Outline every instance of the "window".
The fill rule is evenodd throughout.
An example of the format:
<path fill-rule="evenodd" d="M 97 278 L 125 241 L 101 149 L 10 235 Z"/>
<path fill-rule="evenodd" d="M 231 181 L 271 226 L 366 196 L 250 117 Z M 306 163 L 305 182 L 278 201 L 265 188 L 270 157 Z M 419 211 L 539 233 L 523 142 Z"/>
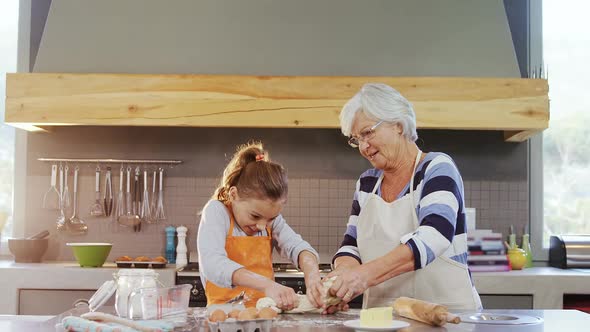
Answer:
<path fill-rule="evenodd" d="M 4 237 L 12 235 L 13 193 L 15 132 L 13 128 L 4 124 L 5 96 L 5 72 L 16 72 L 18 27 L 18 19 L 19 15 L 18 10 L 19 0 L 6 0 L 0 2 L 0 232 L 2 237 Z"/>
<path fill-rule="evenodd" d="M 551 112 L 550 127 L 543 133 L 543 214 L 542 243 L 545 248 L 549 246 L 549 236 L 556 234 L 590 234 L 590 67 L 587 62 L 590 57 L 590 26 L 587 22 L 586 14 L 590 9 L 590 4 L 583 1 L 557 1 L 545 0 L 543 4 L 542 28 L 543 32 L 543 59 L 548 69 L 550 108 Z"/>

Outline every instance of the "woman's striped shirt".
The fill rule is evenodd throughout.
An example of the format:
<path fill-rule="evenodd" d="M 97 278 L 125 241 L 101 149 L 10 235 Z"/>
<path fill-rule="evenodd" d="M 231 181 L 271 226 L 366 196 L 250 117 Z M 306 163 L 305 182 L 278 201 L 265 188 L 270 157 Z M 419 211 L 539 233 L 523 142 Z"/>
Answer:
<path fill-rule="evenodd" d="M 401 242 L 409 246 L 414 255 L 414 266 L 415 270 L 423 268 L 432 262 L 436 257 L 443 255 L 463 264 L 467 265 L 466 227 L 464 205 L 464 190 L 461 176 L 453 160 L 446 153 L 432 152 L 427 154 L 417 167 L 414 177 L 413 187 L 414 203 L 420 226 L 414 231 L 402 237 Z M 362 263 L 357 244 L 357 223 L 361 210 L 383 171 L 378 169 L 369 169 L 362 174 L 357 182 L 351 211 L 343 241 L 333 260 L 341 256 L 350 256 Z M 410 194 L 409 182 L 396 199 Z M 381 197 L 381 190 L 380 185 L 375 193 Z M 392 242 L 392 249 L 397 245 Z"/>

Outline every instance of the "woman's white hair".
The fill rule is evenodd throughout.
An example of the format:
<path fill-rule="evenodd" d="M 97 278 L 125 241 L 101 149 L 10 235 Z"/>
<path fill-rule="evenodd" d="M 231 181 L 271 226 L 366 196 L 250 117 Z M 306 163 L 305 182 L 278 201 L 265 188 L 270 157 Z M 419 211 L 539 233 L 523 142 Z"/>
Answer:
<path fill-rule="evenodd" d="M 418 137 L 416 130 L 416 117 L 411 103 L 396 90 L 386 84 L 380 83 L 368 83 L 363 85 L 359 92 L 352 97 L 343 107 L 340 113 L 340 123 L 342 133 L 346 136 L 350 136 L 355 116 L 359 112 L 364 112 L 368 117 L 378 121 L 383 121 L 391 123 L 399 123 L 402 128 L 402 135 L 412 141 L 416 141 Z"/>

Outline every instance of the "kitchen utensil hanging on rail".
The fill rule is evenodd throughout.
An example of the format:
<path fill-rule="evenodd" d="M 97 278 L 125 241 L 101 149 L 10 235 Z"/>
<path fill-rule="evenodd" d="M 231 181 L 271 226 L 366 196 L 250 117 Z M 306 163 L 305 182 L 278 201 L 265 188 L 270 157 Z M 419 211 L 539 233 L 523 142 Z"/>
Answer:
<path fill-rule="evenodd" d="M 139 216 L 134 213 L 134 204 L 133 197 L 131 191 L 131 167 L 127 166 L 126 173 L 127 176 L 126 180 L 125 205 L 125 214 L 120 216 L 117 220 L 119 224 L 132 227 L 134 231 L 136 227 L 140 221 Z"/>
<path fill-rule="evenodd" d="M 115 210 L 113 214 L 112 213 L 113 219 L 113 221 L 118 222 L 119 218 L 125 215 L 125 208 L 124 191 L 123 187 L 124 179 L 124 168 L 122 165 L 120 169 L 119 180 L 119 190 L 117 194 L 117 198 L 115 204 Z"/>
<path fill-rule="evenodd" d="M 150 204 L 150 210 L 152 217 L 156 220 L 155 218 L 157 206 L 157 170 L 156 168 L 153 172 L 152 181 L 152 188 Z"/>
<path fill-rule="evenodd" d="M 105 175 L 104 196 L 103 200 L 104 208 L 104 215 L 108 217 L 109 216 L 111 215 L 113 206 L 112 182 L 111 175 L 111 167 L 107 167 L 107 170 Z"/>
<path fill-rule="evenodd" d="M 95 199 L 93 204 L 91 204 L 90 209 L 90 215 L 96 217 L 105 215 L 104 211 L 100 196 L 100 168 L 101 167 L 97 166 L 95 174 Z"/>
<path fill-rule="evenodd" d="M 149 224 L 156 222 L 152 217 L 150 207 L 151 207 L 150 203 L 150 199 L 148 189 L 148 174 L 147 170 L 143 170 L 143 192 L 142 197 L 140 217 L 142 222 L 151 223 Z"/>
<path fill-rule="evenodd" d="M 71 196 L 68 183 L 69 170 L 69 166 L 66 164 L 64 168 L 64 188 L 62 193 L 61 194 L 64 211 L 65 215 L 69 215 L 71 207 Z"/>
<path fill-rule="evenodd" d="M 158 166 L 167 165 L 175 166 L 183 162 L 179 160 L 132 159 L 105 159 L 63 158 L 37 158 L 37 160 L 51 163 L 51 185 L 43 197 L 43 208 L 57 211 L 56 224 L 59 231 L 66 231 L 71 234 L 86 234 L 88 226 L 79 216 L 79 204 L 77 195 L 78 187 L 79 163 L 91 163 L 97 165 L 95 175 L 94 198 L 89 206 L 90 215 L 96 217 L 112 217 L 113 222 L 122 225 L 132 227 L 134 231 L 140 232 L 142 222 L 152 223 L 166 219 L 163 200 L 163 168 Z M 112 175 L 111 164 L 121 164 L 121 169 L 119 182 L 119 191 L 115 201 L 115 196 L 112 190 Z M 73 201 L 72 200 L 68 183 L 69 171 L 68 163 L 75 163 Z M 105 177 L 104 194 L 101 198 L 100 190 L 100 164 L 107 166 Z M 143 164 L 145 168 L 142 182 L 140 166 L 135 167 L 135 173 L 131 174 L 133 164 L 137 165 Z M 125 163 L 129 165 L 127 169 L 127 188 L 123 191 Z M 153 171 L 150 196 L 148 183 L 150 179 L 147 173 Z M 58 168 L 60 172 L 59 190 L 57 180 Z M 63 162 L 66 167 L 61 167 Z M 153 169 L 150 165 L 155 165 Z M 160 177 L 158 181 L 158 172 Z"/>
<path fill-rule="evenodd" d="M 135 226 L 134 227 L 134 231 L 136 232 L 140 232 L 141 230 L 141 219 L 139 215 L 140 213 L 141 207 L 140 194 L 141 196 L 140 181 L 140 168 L 138 165 L 135 170 L 134 181 L 134 192 L 133 213 L 137 216 L 139 220 Z"/>
<path fill-rule="evenodd" d="M 62 165 L 60 165 L 59 168 L 59 190 L 60 196 L 58 213 L 57 222 L 56 226 L 58 231 L 65 230 L 66 224 L 65 208 L 63 196 L 64 190 L 64 170 Z"/>
<path fill-rule="evenodd" d="M 59 209 L 60 205 L 61 198 L 56 186 L 57 164 L 53 164 L 51 168 L 51 185 L 48 191 L 44 194 L 43 203 L 43 208 L 48 209 L 55 210 Z"/>
<path fill-rule="evenodd" d="M 78 177 L 79 168 L 77 165 L 74 172 L 74 180 L 73 203 L 73 214 L 69 220 L 66 224 L 68 233 L 75 235 L 82 235 L 87 233 L 88 227 L 83 220 L 78 217 L 78 208 L 77 195 L 78 189 L 77 191 Z"/>
<path fill-rule="evenodd" d="M 156 207 L 156 211 L 153 217 L 157 220 L 165 220 L 166 216 L 164 208 L 164 204 L 163 199 L 164 199 L 163 186 L 163 178 L 164 170 L 163 168 L 159 168 L 159 187 L 157 201 Z M 155 196 L 153 199 L 155 200 Z"/>

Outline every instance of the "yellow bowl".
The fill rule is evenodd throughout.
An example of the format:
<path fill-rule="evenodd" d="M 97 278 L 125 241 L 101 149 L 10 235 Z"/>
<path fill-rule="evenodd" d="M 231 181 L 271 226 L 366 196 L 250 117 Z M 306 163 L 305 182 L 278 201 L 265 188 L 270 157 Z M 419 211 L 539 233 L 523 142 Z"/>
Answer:
<path fill-rule="evenodd" d="M 509 249 L 508 252 L 508 258 L 510 262 L 511 268 L 513 270 L 520 270 L 525 266 L 526 262 L 526 254 L 524 250 L 519 248 L 515 248 L 513 249 Z"/>

